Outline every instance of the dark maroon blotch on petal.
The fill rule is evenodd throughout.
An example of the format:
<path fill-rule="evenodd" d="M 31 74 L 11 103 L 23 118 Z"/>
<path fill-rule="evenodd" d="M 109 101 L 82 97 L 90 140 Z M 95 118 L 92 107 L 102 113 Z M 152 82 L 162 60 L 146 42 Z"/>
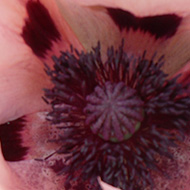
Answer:
<path fill-rule="evenodd" d="M 128 31 L 131 27 L 135 32 L 138 29 L 145 32 L 149 32 L 151 35 L 155 36 L 156 39 L 164 37 L 168 38 L 173 36 L 176 32 L 183 18 L 175 14 L 166 14 L 153 16 L 139 17 L 138 17 L 131 13 L 127 11 L 125 11 L 121 9 L 107 8 L 108 12 L 108 13 L 120 30 L 127 29 Z"/>
<path fill-rule="evenodd" d="M 23 160 L 25 155 L 27 154 L 28 149 L 27 147 L 23 147 L 22 142 L 21 131 L 23 130 L 25 123 L 24 125 L 25 120 L 23 118 L 19 118 L 19 119 L 3 124 L 0 125 L 0 139 L 2 148 L 2 152 L 5 159 L 5 160 L 10 161 L 16 161 Z"/>
<path fill-rule="evenodd" d="M 25 26 L 23 27 L 22 34 L 21 34 L 26 44 L 30 46 L 33 52 L 38 56 L 44 58 L 47 50 L 50 50 L 53 44 L 52 42 L 55 41 L 60 40 L 61 37 L 59 32 L 55 25 L 55 24 L 50 15 L 47 9 L 38 1 L 29 1 L 26 5 L 27 13 L 28 13 L 28 17 L 25 21 Z"/>

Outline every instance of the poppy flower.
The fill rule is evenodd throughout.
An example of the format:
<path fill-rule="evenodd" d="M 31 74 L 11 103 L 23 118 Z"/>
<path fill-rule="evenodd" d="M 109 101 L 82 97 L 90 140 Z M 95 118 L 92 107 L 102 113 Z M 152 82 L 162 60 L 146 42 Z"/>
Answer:
<path fill-rule="evenodd" d="M 0 78 L 1 83 L 0 134 L 2 153 L 0 159 L 2 167 L 0 182 L 2 189 L 38 189 L 42 190 L 59 189 L 82 189 L 86 190 L 116 188 L 132 190 L 151 189 L 189 189 L 189 163 L 190 91 L 189 85 L 190 49 L 190 18 L 188 1 L 148 1 L 135 2 L 126 0 L 122 1 L 76 0 L 69 1 L 59 0 L 2 0 L 0 4 L 1 15 L 0 22 L 1 59 Z"/>

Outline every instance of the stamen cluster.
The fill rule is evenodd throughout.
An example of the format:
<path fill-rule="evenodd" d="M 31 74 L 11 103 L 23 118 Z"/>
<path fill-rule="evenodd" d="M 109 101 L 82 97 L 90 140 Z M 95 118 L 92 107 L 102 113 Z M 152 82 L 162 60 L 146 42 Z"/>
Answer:
<path fill-rule="evenodd" d="M 170 147 L 178 146 L 179 142 L 183 141 L 185 133 L 189 132 L 190 114 L 190 99 L 186 92 L 185 87 L 177 83 L 178 77 L 171 79 L 160 69 L 164 65 L 163 57 L 154 62 L 154 56 L 151 60 L 145 59 L 145 53 L 140 57 L 136 58 L 128 56 L 123 49 L 123 43 L 117 51 L 112 47 L 107 50 L 107 60 L 103 62 L 101 56 L 100 44 L 89 53 L 79 52 L 71 48 L 71 52 L 63 52 L 59 58 L 53 58 L 55 64 L 53 70 L 47 67 L 46 71 L 55 86 L 51 89 L 45 89 L 45 97 L 52 106 L 52 111 L 48 115 L 48 119 L 60 129 L 60 138 L 54 140 L 60 142 L 61 146 L 57 153 L 64 156 L 66 165 L 59 170 L 59 174 L 66 175 L 66 184 L 70 183 L 74 179 L 81 179 L 88 181 L 92 184 L 97 182 L 97 176 L 100 176 L 103 181 L 124 190 L 144 190 L 146 186 L 154 187 L 154 182 L 151 176 L 151 170 L 161 175 L 166 175 L 167 171 L 163 170 L 156 161 L 157 155 L 173 159 L 173 157 L 170 151 Z"/>

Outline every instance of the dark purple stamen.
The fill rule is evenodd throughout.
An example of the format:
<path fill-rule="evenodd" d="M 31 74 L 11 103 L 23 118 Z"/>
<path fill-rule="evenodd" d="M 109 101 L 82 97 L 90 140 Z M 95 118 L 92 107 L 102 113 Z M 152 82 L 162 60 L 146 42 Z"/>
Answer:
<path fill-rule="evenodd" d="M 26 5 L 27 13 L 28 13 L 28 17 L 25 21 L 25 25 L 23 28 L 22 34 L 21 34 L 25 42 L 32 50 L 37 56 L 44 58 L 47 50 L 51 50 L 52 44 L 53 46 L 53 41 L 61 40 L 60 39 L 60 34 L 55 25 L 48 11 L 40 2 L 41 1 L 28 1 Z"/>
<path fill-rule="evenodd" d="M 23 146 L 22 141 L 21 133 L 23 129 L 25 120 L 23 118 L 19 118 L 19 119 L 5 123 L 0 125 L 0 139 L 2 147 L 2 152 L 5 159 L 5 160 L 10 161 L 16 161 L 23 160 L 25 155 L 27 154 L 28 148 Z"/>
<path fill-rule="evenodd" d="M 45 97 L 52 106 L 52 111 L 48 115 L 47 119 L 60 129 L 60 138 L 56 140 L 63 144 L 56 153 L 62 155 L 66 160 L 66 165 L 59 169 L 59 175 L 64 174 L 66 177 L 65 188 L 69 188 L 72 183 L 72 179 L 81 180 L 93 184 L 97 183 L 97 177 L 100 176 L 102 180 L 116 187 L 129 190 L 143 190 L 147 187 L 154 188 L 154 181 L 152 177 L 152 170 L 158 174 L 166 177 L 169 175 L 166 167 L 162 168 L 156 160 L 157 155 L 168 159 L 175 160 L 169 148 L 178 146 L 179 142 L 183 141 L 185 134 L 189 133 L 190 113 L 190 98 L 186 92 L 186 88 L 176 82 L 178 77 L 169 80 L 167 75 L 161 69 L 164 62 L 162 57 L 156 61 L 152 58 L 151 60 L 147 60 L 144 53 L 141 57 L 135 58 L 129 57 L 123 50 L 123 43 L 117 51 L 112 47 L 108 49 L 107 55 L 107 59 L 104 63 L 101 58 L 100 44 L 89 53 L 79 52 L 75 50 L 71 49 L 71 53 L 67 52 L 63 52 L 59 58 L 54 57 L 55 66 L 52 71 L 48 66 L 46 71 L 55 86 L 51 89 L 45 89 Z M 130 132 L 130 137 L 126 137 Z"/>
<path fill-rule="evenodd" d="M 173 36 L 176 32 L 182 20 L 182 18 L 175 14 L 169 14 L 152 16 L 140 17 L 138 17 L 127 11 L 120 9 L 111 8 L 107 8 L 108 12 L 108 13 L 115 23 L 120 29 L 121 30 L 125 29 L 129 30 L 131 27 L 135 32 L 138 28 L 139 29 L 144 32 L 148 32 L 156 37 L 156 39 L 164 37 L 168 38 Z"/>

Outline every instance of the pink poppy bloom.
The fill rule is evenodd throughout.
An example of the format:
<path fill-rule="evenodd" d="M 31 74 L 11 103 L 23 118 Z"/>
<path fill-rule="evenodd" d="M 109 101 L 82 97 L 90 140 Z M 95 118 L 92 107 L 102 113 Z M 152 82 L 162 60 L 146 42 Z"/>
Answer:
<path fill-rule="evenodd" d="M 122 0 L 115 1 L 108 0 L 0 0 L 0 48 L 1 52 L 0 81 L 1 85 L 0 96 L 0 134 L 1 148 L 0 161 L 1 165 L 0 188 L 4 190 L 62 190 L 96 190 L 100 189 L 109 190 L 119 189 L 128 190 L 188 190 L 190 186 L 190 161 L 189 157 L 190 133 L 190 86 L 190 5 L 189 0 L 161 0 L 157 1 L 147 0 L 138 1 Z"/>

